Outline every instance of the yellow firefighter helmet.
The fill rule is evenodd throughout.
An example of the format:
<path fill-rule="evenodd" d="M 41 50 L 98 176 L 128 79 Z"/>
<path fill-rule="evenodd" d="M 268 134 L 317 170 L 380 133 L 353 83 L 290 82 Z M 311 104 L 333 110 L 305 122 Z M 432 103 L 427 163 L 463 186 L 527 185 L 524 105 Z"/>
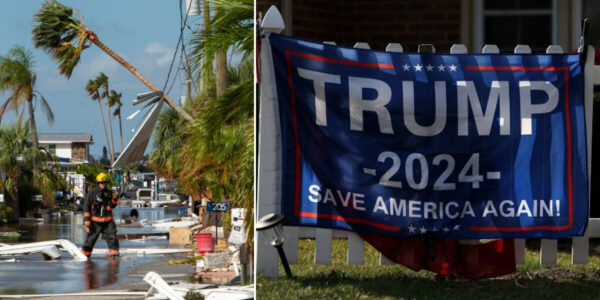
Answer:
<path fill-rule="evenodd" d="M 98 174 L 96 178 L 97 183 L 106 183 L 110 180 L 109 179 L 106 173 L 102 172 Z"/>

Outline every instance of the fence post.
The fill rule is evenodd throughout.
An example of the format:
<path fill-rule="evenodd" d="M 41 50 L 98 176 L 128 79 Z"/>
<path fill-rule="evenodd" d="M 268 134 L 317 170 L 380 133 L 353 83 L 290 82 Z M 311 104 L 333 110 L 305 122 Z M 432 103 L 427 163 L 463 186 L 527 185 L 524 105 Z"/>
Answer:
<path fill-rule="evenodd" d="M 525 263 L 525 246 L 526 240 L 524 239 L 516 239 L 514 240 L 515 250 L 515 259 L 516 263 L 521 265 Z M 527 54 L 531 53 L 531 48 L 527 45 L 520 44 L 515 47 L 514 52 L 516 54 Z"/>
<path fill-rule="evenodd" d="M 277 97 L 275 86 L 273 68 L 271 60 L 271 50 L 268 43 L 263 43 L 260 52 L 261 70 L 260 99 L 258 142 L 260 146 L 258 156 L 259 169 L 257 179 L 256 219 L 273 212 L 278 212 L 279 182 L 278 178 L 280 165 L 280 147 L 279 142 Z M 274 278 L 278 277 L 278 269 L 279 261 L 277 252 L 261 234 L 256 234 L 256 264 L 257 272 L 267 277 Z M 272 32 L 279 33 L 285 28 L 281 15 L 275 6 L 271 6 L 265 15 L 261 25 L 261 33 L 267 36 Z"/>
<path fill-rule="evenodd" d="M 540 249 L 540 265 L 555 265 L 557 260 L 557 239 L 542 239 Z M 551 45 L 546 49 L 546 53 L 551 54 L 562 54 L 564 49 L 559 45 Z"/>
<path fill-rule="evenodd" d="M 595 50 L 593 46 L 588 46 L 587 59 L 584 68 L 584 86 L 585 108 L 586 131 L 587 135 L 587 158 L 588 178 L 591 178 L 592 145 L 593 100 L 594 71 Z M 589 215 L 588 218 L 588 226 L 583 237 L 574 237 L 572 241 L 572 264 L 587 264 L 588 260 L 589 246 L 590 226 Z M 591 190 L 591 184 L 588 185 L 588 195 Z M 577 50 L 582 53 L 582 46 Z"/>

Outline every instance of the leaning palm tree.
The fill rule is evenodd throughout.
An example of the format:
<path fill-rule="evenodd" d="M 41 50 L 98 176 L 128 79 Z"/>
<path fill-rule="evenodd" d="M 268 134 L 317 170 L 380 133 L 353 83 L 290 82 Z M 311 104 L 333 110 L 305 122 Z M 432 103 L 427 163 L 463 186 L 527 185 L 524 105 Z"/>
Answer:
<path fill-rule="evenodd" d="M 157 87 L 146 78 L 133 66 L 101 42 L 97 35 L 84 24 L 81 16 L 77 18 L 73 16 L 73 9 L 63 5 L 56 1 L 52 0 L 46 0 L 42 5 L 40 9 L 34 16 L 35 25 L 32 31 L 33 37 L 33 43 L 36 48 L 42 48 L 51 55 L 53 59 L 59 63 L 59 72 L 69 78 L 80 59 L 82 52 L 92 44 L 98 47 L 124 67 L 140 80 L 141 82 L 153 91 L 160 91 Z M 184 117 L 188 120 L 194 119 L 167 95 L 163 96 L 168 104 Z"/>
<path fill-rule="evenodd" d="M 109 146 L 111 163 L 114 163 L 115 158 L 114 155 L 115 152 L 114 147 L 114 142 L 112 125 L 111 116 L 111 106 L 108 99 L 109 93 L 109 86 L 108 77 L 102 72 L 97 76 L 96 81 L 99 85 L 100 88 L 104 88 L 104 90 L 100 92 L 100 100 L 107 99 L 106 103 L 107 109 L 107 115 L 109 127 L 110 142 Z"/>
<path fill-rule="evenodd" d="M 0 122 L 5 111 L 9 109 L 13 109 L 17 111 L 19 106 L 26 103 L 29 115 L 29 120 L 32 136 L 32 143 L 33 147 L 38 148 L 39 144 L 35 120 L 33 102 L 35 99 L 40 104 L 47 119 L 49 124 L 53 124 L 54 120 L 53 113 L 47 101 L 39 91 L 35 90 L 36 76 L 34 69 L 33 55 L 30 51 L 21 46 L 15 46 L 10 50 L 6 56 L 0 57 L 0 92 L 8 92 L 10 95 L 0 108 Z M 19 117 L 19 123 L 21 118 Z"/>
<path fill-rule="evenodd" d="M 90 79 L 86 85 L 85 89 L 90 96 L 92 100 L 93 101 L 97 101 L 98 103 L 102 121 L 106 140 L 106 142 L 110 148 L 110 144 L 107 131 L 106 124 L 104 118 L 103 111 L 101 103 L 101 84 L 96 80 L 98 79 Z M 111 160 L 111 165 L 115 162 Z"/>
<path fill-rule="evenodd" d="M 122 122 L 121 109 L 122 105 L 123 105 L 121 101 L 122 93 L 117 93 L 116 91 L 112 90 L 111 90 L 108 96 L 108 103 L 109 107 L 116 106 L 114 113 L 113 111 L 113 116 L 118 116 L 119 120 L 120 145 L 121 150 L 120 151 L 121 154 L 123 151 L 123 143 Z"/>

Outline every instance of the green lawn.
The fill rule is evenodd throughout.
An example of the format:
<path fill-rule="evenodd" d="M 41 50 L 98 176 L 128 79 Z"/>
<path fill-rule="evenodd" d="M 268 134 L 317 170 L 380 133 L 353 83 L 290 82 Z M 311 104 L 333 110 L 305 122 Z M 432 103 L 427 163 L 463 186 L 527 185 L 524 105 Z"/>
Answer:
<path fill-rule="evenodd" d="M 526 253 L 526 264 L 518 267 L 517 273 L 499 278 L 475 281 L 457 280 L 437 280 L 433 273 L 427 271 L 415 272 L 399 265 L 385 266 L 378 265 L 379 256 L 376 250 L 365 242 L 365 264 L 360 266 L 346 266 L 346 258 L 347 241 L 339 239 L 333 240 L 332 253 L 332 265 L 317 265 L 313 264 L 315 240 L 305 239 L 299 242 L 299 264 L 290 266 L 295 279 L 287 279 L 281 264 L 279 272 L 280 278 L 276 280 L 271 280 L 261 276 L 257 277 L 257 299 L 426 299 L 521 299 L 526 297 L 530 299 L 600 299 L 600 256 L 596 254 L 590 256 L 588 265 L 570 265 L 570 253 L 566 251 L 566 245 L 559 244 L 558 264 L 554 266 L 539 266 L 539 242 L 528 242 L 529 249 Z"/>

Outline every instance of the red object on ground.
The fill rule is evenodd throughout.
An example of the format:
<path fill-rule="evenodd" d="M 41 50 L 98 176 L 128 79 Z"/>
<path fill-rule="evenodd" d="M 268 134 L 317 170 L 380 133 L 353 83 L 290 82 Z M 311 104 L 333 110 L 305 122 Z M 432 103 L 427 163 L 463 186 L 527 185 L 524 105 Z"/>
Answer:
<path fill-rule="evenodd" d="M 513 240 L 492 241 L 488 243 L 472 245 L 461 244 L 453 240 L 432 240 L 434 259 L 430 258 L 430 252 L 423 239 L 417 238 L 403 240 L 368 234 L 361 234 L 361 237 L 389 259 L 416 271 L 423 269 L 429 270 L 440 275 L 448 275 L 468 279 L 479 279 L 496 277 L 516 272 L 516 264 Z"/>
<path fill-rule="evenodd" d="M 201 254 L 206 253 L 210 253 L 214 252 L 214 246 L 215 246 L 213 237 L 211 233 L 203 233 L 201 234 L 195 234 L 196 244 L 197 244 L 198 252 Z"/>

